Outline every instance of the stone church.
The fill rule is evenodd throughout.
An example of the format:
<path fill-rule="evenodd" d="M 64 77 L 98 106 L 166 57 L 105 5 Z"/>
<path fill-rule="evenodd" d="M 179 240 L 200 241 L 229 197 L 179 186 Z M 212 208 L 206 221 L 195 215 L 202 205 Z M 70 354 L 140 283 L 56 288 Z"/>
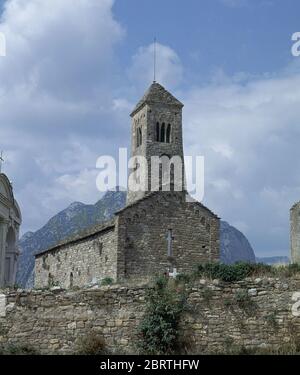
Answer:
<path fill-rule="evenodd" d="M 0 173 L 0 287 L 14 286 L 17 268 L 17 261 L 19 253 L 18 248 L 19 230 L 22 220 L 20 209 L 15 199 L 14 198 L 12 186 L 9 180 L 5 174 Z"/>
<path fill-rule="evenodd" d="M 146 173 L 139 175 L 148 187 L 151 180 L 151 158 L 166 156 L 170 158 L 178 155 L 182 161 L 182 189 L 175 188 L 174 179 L 170 184 L 171 189 L 166 192 L 161 181 L 161 169 L 159 176 L 158 187 L 156 191 L 148 189 L 137 191 L 128 189 L 126 207 L 116 213 L 113 220 L 103 223 L 36 255 L 35 264 L 35 288 L 57 285 L 66 288 L 81 287 L 95 283 L 100 283 L 102 279 L 109 277 L 116 281 L 147 278 L 157 274 L 167 273 L 174 274 L 193 271 L 198 263 L 219 261 L 219 218 L 204 205 L 187 197 L 185 188 L 182 128 L 182 112 L 183 104 L 157 82 L 153 83 L 131 113 L 131 157 L 143 156 L 148 167 Z M 170 181 L 174 171 L 169 167 Z"/>

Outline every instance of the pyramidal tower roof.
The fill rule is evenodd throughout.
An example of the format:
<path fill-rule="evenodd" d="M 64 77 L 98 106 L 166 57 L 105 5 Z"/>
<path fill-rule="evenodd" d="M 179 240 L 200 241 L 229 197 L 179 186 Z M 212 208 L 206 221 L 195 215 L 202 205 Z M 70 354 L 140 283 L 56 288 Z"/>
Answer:
<path fill-rule="evenodd" d="M 295 202 L 290 209 L 291 211 L 300 206 L 300 201 L 296 202 Z"/>
<path fill-rule="evenodd" d="M 143 105 L 147 103 L 151 104 L 155 103 L 159 103 L 176 106 L 183 107 L 183 104 L 177 99 L 161 85 L 157 82 L 153 82 L 146 92 L 142 98 L 137 104 L 133 111 L 132 110 L 131 116 L 133 116 Z"/>

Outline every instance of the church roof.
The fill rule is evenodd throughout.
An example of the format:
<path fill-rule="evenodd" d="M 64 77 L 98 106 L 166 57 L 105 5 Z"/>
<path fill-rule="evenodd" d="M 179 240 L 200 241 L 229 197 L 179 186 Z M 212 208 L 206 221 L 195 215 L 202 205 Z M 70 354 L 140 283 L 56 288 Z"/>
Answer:
<path fill-rule="evenodd" d="M 35 254 L 36 259 L 37 258 L 45 254 L 46 253 L 56 250 L 89 238 L 100 233 L 105 232 L 111 230 L 115 227 L 115 218 L 112 219 L 104 222 L 92 227 L 86 229 L 70 237 L 64 239 L 51 247 L 41 251 Z"/>
<path fill-rule="evenodd" d="M 167 195 L 171 192 L 153 191 L 141 198 L 129 204 L 128 204 L 124 207 L 116 212 L 115 211 L 115 215 L 117 215 L 140 204 L 142 202 L 146 200 L 148 200 L 154 197 L 154 200 L 158 195 L 162 195 L 166 194 Z M 197 201 L 190 196 L 188 197 L 192 200 L 186 202 L 187 204 L 196 205 L 205 210 L 207 213 L 216 218 L 219 219 L 219 217 L 212 211 L 207 207 L 201 203 Z M 172 193 L 176 195 L 181 193 L 183 192 L 174 192 Z M 187 190 L 183 193 L 188 194 Z"/>
<path fill-rule="evenodd" d="M 294 203 L 290 209 L 291 211 L 300 206 L 300 201 L 299 201 L 295 203 Z"/>
<path fill-rule="evenodd" d="M 161 85 L 157 82 L 153 82 L 146 92 L 142 98 L 137 104 L 133 111 L 132 110 L 131 116 L 133 116 L 144 104 L 149 103 L 161 103 L 169 105 L 173 105 L 181 107 L 183 107 L 183 104 L 177 99 Z"/>

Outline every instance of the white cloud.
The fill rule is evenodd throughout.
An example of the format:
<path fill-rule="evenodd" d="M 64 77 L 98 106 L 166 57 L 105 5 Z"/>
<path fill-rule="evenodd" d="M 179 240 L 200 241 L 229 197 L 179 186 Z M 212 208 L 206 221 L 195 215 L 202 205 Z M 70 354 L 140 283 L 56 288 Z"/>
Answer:
<path fill-rule="evenodd" d="M 299 143 L 300 131 L 299 123 L 300 113 L 300 74 L 288 74 L 286 72 L 270 78 L 256 78 L 246 82 L 238 82 L 234 79 L 200 88 L 195 88 L 184 94 L 184 122 L 185 148 L 187 153 L 205 155 L 206 177 L 205 203 L 226 220 L 232 223 L 245 223 L 240 228 L 247 228 L 247 234 L 258 252 L 271 254 L 289 250 L 289 208 L 293 202 L 300 199 L 300 171 L 297 166 L 300 155 Z"/>
<path fill-rule="evenodd" d="M 231 159 L 234 153 L 234 152 L 231 146 L 225 143 L 219 142 L 220 143 L 215 143 L 211 146 L 212 150 L 229 159 Z"/>
<path fill-rule="evenodd" d="M 67 174 L 59 176 L 54 182 L 54 187 L 49 188 L 49 192 L 52 196 L 48 203 L 52 203 L 51 204 L 57 200 L 61 203 L 68 201 L 72 196 L 71 202 L 73 201 L 90 202 L 91 198 L 94 197 L 94 201 L 102 195 L 96 188 L 96 179 L 98 172 L 95 168 L 90 170 L 86 168 L 82 170 L 77 174 Z M 95 184 L 90 184 L 92 180 Z"/>
<path fill-rule="evenodd" d="M 4 169 L 14 182 L 16 194 L 22 208 L 24 220 L 23 231 L 38 228 L 52 215 L 63 208 L 71 201 L 76 200 L 95 201 L 99 196 L 95 186 L 95 164 L 98 156 L 104 153 L 114 153 L 128 126 L 122 115 L 126 110 L 125 102 L 116 102 L 114 92 L 115 82 L 111 77 L 116 76 L 115 50 L 125 33 L 121 25 L 115 20 L 112 12 L 113 0 L 78 0 L 75 5 L 73 0 L 12 0 L 5 3 L 5 8 L 0 21 L 0 30 L 5 33 L 7 42 L 7 56 L 0 61 L 0 148 L 5 150 L 6 158 Z"/>
<path fill-rule="evenodd" d="M 181 82 L 183 71 L 180 59 L 174 50 L 168 46 L 157 43 L 156 46 L 156 80 L 170 89 L 172 89 L 177 86 Z M 154 43 L 147 46 L 141 47 L 133 57 L 132 66 L 129 71 L 129 75 L 132 81 L 144 88 L 147 81 L 149 84 L 153 81 L 154 73 Z"/>
<path fill-rule="evenodd" d="M 36 90 L 60 98 L 68 99 L 79 96 L 86 98 L 87 93 L 92 94 L 92 89 L 96 89 L 100 78 L 90 74 L 92 69 L 102 75 L 101 80 L 105 77 L 103 73 L 111 71 L 114 44 L 119 41 L 123 34 L 123 30 L 113 17 L 111 10 L 113 4 L 112 0 L 79 0 L 74 7 L 74 0 L 52 0 L 51 2 L 42 0 L 13 0 L 6 3 L 4 12 L 2 16 L 1 29 L 6 36 L 7 44 L 7 57 L 1 60 L 0 71 L 1 88 L 9 91 L 13 89 L 26 86 L 28 93 Z"/>

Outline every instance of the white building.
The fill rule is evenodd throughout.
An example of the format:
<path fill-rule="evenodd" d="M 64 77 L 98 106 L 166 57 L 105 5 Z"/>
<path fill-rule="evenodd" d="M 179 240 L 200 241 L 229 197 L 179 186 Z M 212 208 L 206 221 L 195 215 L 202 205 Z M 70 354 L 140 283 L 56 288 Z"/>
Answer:
<path fill-rule="evenodd" d="M 9 180 L 5 174 L 0 173 L 0 287 L 10 286 L 14 285 L 16 276 L 18 255 L 19 255 L 18 247 L 19 229 L 22 219 L 20 209 L 14 198 L 12 186 Z"/>

